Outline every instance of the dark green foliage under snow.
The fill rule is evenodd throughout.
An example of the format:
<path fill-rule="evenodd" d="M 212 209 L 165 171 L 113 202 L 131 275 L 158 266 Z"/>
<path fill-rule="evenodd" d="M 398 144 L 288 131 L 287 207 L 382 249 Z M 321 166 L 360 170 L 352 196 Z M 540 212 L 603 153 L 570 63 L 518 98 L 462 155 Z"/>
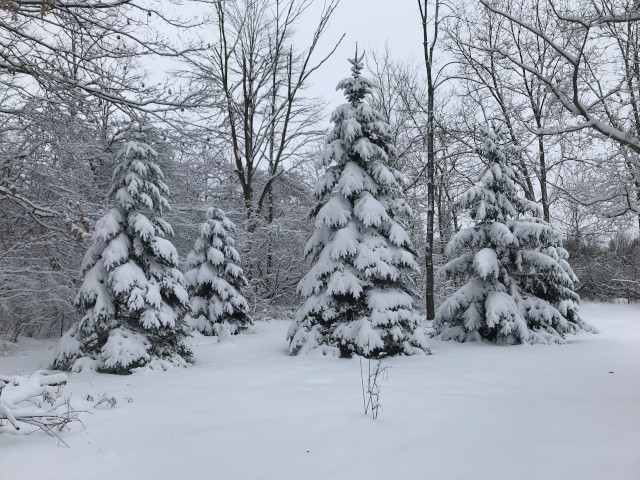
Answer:
<path fill-rule="evenodd" d="M 235 232 L 235 225 L 226 216 L 223 210 L 211 207 L 207 212 L 207 218 L 200 228 L 200 234 L 195 243 L 194 248 L 187 258 L 187 273 L 185 274 L 191 298 L 190 302 L 192 311 L 187 320 L 197 330 L 206 335 L 214 335 L 223 336 L 235 334 L 247 328 L 252 323 L 248 313 L 249 308 L 246 300 L 242 294 L 242 288 L 248 284 L 241 267 L 240 257 L 235 248 L 235 241 L 232 236 Z"/>
<path fill-rule="evenodd" d="M 568 262 L 568 254 L 562 246 L 562 234 L 542 219 L 539 206 L 523 197 L 518 190 L 514 171 L 509 166 L 515 154 L 503 129 L 489 126 L 486 131 L 486 140 L 478 152 L 488 165 L 480 175 L 478 182 L 459 199 L 458 208 L 468 210 L 475 225 L 458 232 L 447 245 L 445 254 L 454 258 L 439 271 L 439 277 L 467 281 L 439 307 L 434 323 L 439 339 L 465 341 L 483 339 L 498 343 L 563 343 L 565 334 L 594 329 L 580 320 L 578 313 L 579 296 L 573 291 L 577 279 Z"/>
<path fill-rule="evenodd" d="M 85 255 L 82 268 L 84 279 L 75 302 L 86 314 L 60 340 L 54 364 L 54 368 L 80 370 L 90 367 L 104 372 L 123 373 L 144 365 L 161 368 L 171 365 L 183 365 L 190 361 L 191 353 L 184 343 L 186 332 L 184 316 L 188 308 L 188 297 L 183 276 L 178 269 L 178 255 L 172 243 L 165 237 L 173 235 L 172 227 L 162 217 L 162 212 L 170 209 L 166 197 L 169 192 L 156 161 L 157 154 L 150 144 L 150 132 L 138 126 L 119 152 L 120 162 L 114 170 L 109 196 L 116 206 L 96 222 L 93 234 L 93 243 Z"/>
<path fill-rule="evenodd" d="M 288 333 L 289 352 L 293 355 L 319 348 L 324 353 L 346 356 L 359 353 L 367 357 L 381 357 L 389 355 L 426 353 L 429 349 L 425 334 L 419 326 L 420 317 L 414 308 L 409 273 L 418 269 L 402 219 L 412 212 L 402 196 L 400 173 L 387 164 L 392 148 L 389 126 L 365 100 L 371 89 L 371 82 L 361 75 L 362 58 L 355 57 L 351 60 L 353 75 L 338 83 L 349 102 L 338 107 L 331 116 L 334 125 L 320 158 L 320 164 L 327 169 L 315 187 L 315 195 L 318 203 L 313 212 L 316 230 L 306 246 L 306 255 L 313 260 L 313 265 L 297 287 L 304 300 Z"/>

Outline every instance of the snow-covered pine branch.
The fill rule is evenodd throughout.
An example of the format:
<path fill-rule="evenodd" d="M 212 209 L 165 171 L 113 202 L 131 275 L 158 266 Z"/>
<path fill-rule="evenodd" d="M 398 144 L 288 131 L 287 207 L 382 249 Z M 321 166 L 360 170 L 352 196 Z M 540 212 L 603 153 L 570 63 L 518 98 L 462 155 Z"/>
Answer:
<path fill-rule="evenodd" d="M 579 296 L 573 291 L 577 278 L 567 261 L 568 255 L 562 244 L 562 233 L 540 218 L 541 213 L 538 205 L 522 197 L 517 188 L 515 175 L 509 164 L 514 149 L 507 140 L 508 133 L 504 127 L 489 124 L 486 130 L 486 140 L 478 152 L 488 164 L 476 183 L 458 201 L 459 208 L 468 210 L 475 225 L 458 232 L 447 245 L 446 254 L 454 258 L 439 271 L 439 277 L 467 281 L 439 307 L 434 324 L 439 338 L 446 340 L 468 341 L 481 339 L 504 344 L 529 343 L 564 343 L 565 334 L 595 330 L 582 321 L 578 314 Z"/>
<path fill-rule="evenodd" d="M 248 284 L 243 272 L 239 255 L 235 247 L 234 235 L 236 228 L 232 221 L 227 218 L 224 211 L 219 208 L 210 208 L 207 212 L 205 222 L 200 226 L 199 235 L 191 252 L 187 258 L 187 268 L 189 269 L 185 275 L 191 297 L 190 301 L 192 312 L 187 318 L 188 324 L 205 335 L 217 335 L 221 337 L 235 334 L 247 328 L 251 323 L 248 304 L 242 293 L 242 288 Z"/>
<path fill-rule="evenodd" d="M 163 180 L 163 174 L 156 161 L 158 154 L 150 144 L 152 132 L 143 127 L 132 127 L 131 139 L 124 144 L 119 154 L 120 160 L 113 173 L 110 197 L 116 206 L 94 224 L 93 243 L 85 255 L 82 268 L 84 279 L 76 298 L 76 304 L 85 311 L 85 316 L 60 339 L 54 364 L 55 368 L 77 371 L 87 367 L 106 372 L 123 373 L 144 365 L 162 368 L 170 364 L 183 366 L 191 359 L 191 353 L 184 343 L 186 328 L 184 320 L 189 300 L 182 275 L 178 268 L 178 254 L 172 243 L 166 237 L 174 234 L 171 225 L 162 218 L 162 212 L 170 209 L 165 197 L 170 192 Z"/>
<path fill-rule="evenodd" d="M 334 127 L 319 158 L 319 164 L 327 169 L 316 185 L 315 193 L 318 203 L 314 210 L 316 231 L 307 244 L 306 255 L 313 260 L 313 265 L 298 286 L 298 292 L 307 299 L 299 309 L 287 335 L 290 354 L 295 355 L 319 348 L 325 353 L 347 357 L 358 352 L 368 358 L 402 354 L 414 354 L 430 352 L 425 333 L 419 325 L 421 316 L 414 309 L 409 273 L 418 270 L 402 218 L 412 213 L 403 197 L 400 185 L 402 174 L 388 166 L 389 155 L 393 150 L 389 126 L 365 100 L 371 91 L 371 82 L 361 75 L 362 57 L 351 58 L 352 76 L 339 82 L 338 87 L 343 90 L 348 102 L 338 107 L 332 114 Z"/>

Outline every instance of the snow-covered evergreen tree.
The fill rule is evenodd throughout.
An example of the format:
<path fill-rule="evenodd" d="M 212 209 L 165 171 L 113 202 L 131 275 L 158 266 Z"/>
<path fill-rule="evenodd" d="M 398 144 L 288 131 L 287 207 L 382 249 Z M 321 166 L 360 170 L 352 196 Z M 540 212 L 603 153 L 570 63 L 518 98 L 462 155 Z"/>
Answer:
<path fill-rule="evenodd" d="M 402 219 L 411 213 L 400 188 L 401 174 L 387 164 L 393 149 L 389 127 L 365 100 L 373 84 L 360 74 L 364 64 L 357 54 L 352 60 L 352 76 L 339 82 L 338 88 L 343 89 L 348 102 L 337 108 L 331 117 L 334 127 L 318 162 L 327 169 L 314 189 L 318 203 L 314 210 L 316 230 L 306 246 L 306 255 L 313 260 L 313 266 L 299 284 L 298 291 L 306 300 L 296 313 L 296 318 L 288 332 L 289 352 L 293 355 L 320 347 L 323 353 L 347 356 L 357 353 L 369 357 L 430 352 L 418 313 L 414 310 L 409 274 L 418 269 Z"/>
<path fill-rule="evenodd" d="M 562 233 L 543 220 L 539 206 L 519 195 L 515 173 L 509 166 L 515 152 L 508 142 L 504 128 L 488 125 L 484 143 L 478 152 L 488 165 L 480 175 L 478 182 L 459 198 L 458 208 L 468 210 L 475 225 L 456 234 L 447 245 L 445 254 L 454 258 L 439 271 L 438 277 L 468 281 L 439 307 L 434 324 L 439 339 L 465 341 L 483 339 L 502 344 L 531 343 L 564 343 L 565 335 L 583 330 L 594 331 L 592 327 L 582 321 L 578 314 L 579 296 L 573 291 L 577 279 L 567 260 L 568 254 L 562 246 Z"/>
<path fill-rule="evenodd" d="M 194 248 L 187 258 L 187 268 L 189 269 L 185 275 L 191 299 L 191 315 L 187 317 L 192 327 L 206 335 L 217 335 L 221 337 L 235 334 L 247 328 L 252 323 L 248 313 L 248 304 L 241 292 L 243 287 L 248 284 L 240 264 L 240 256 L 234 247 L 235 243 L 233 236 L 237 227 L 227 218 L 223 210 L 211 207 L 207 212 L 205 221 L 201 226 Z"/>
<path fill-rule="evenodd" d="M 170 364 L 184 365 L 191 360 L 191 353 L 185 343 L 186 328 L 184 317 L 189 301 L 182 273 L 177 269 L 178 255 L 172 243 L 166 237 L 174 234 L 172 228 L 162 217 L 163 212 L 170 209 L 165 197 L 169 192 L 161 170 L 156 162 L 158 154 L 150 144 L 149 131 L 143 127 L 135 127 L 119 153 L 120 162 L 114 170 L 109 195 L 116 206 L 95 223 L 92 246 L 86 252 L 82 267 L 84 279 L 76 298 L 76 303 L 85 313 L 84 317 L 69 330 L 59 342 L 54 368 L 80 370 L 87 367 L 106 372 L 124 373 L 145 365 L 162 369 Z"/>

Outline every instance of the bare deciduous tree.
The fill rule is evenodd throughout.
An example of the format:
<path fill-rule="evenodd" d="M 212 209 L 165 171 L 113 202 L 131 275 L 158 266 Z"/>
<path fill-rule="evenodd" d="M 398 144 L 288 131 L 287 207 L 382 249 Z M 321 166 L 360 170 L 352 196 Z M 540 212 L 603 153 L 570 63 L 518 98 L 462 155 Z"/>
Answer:
<path fill-rule="evenodd" d="M 627 167 L 626 184 L 615 192 L 619 199 L 619 215 L 628 212 L 640 213 L 640 142 L 638 90 L 640 83 L 638 64 L 640 17 L 637 10 L 637 2 L 629 0 L 602 0 L 585 2 L 579 10 L 567 3 L 549 0 L 544 4 L 548 15 L 543 25 L 534 23 L 511 8 L 512 1 L 494 2 L 480 0 L 486 9 L 506 21 L 501 28 L 509 30 L 518 30 L 521 39 L 544 46 L 550 58 L 558 67 L 550 71 L 520 55 L 514 46 L 506 43 L 493 46 L 490 51 L 513 64 L 538 82 L 576 121 L 566 123 L 557 128 L 540 128 L 535 132 L 540 135 L 554 135 L 558 133 L 586 129 L 613 143 L 618 150 L 617 160 Z M 559 39 L 551 32 L 564 32 Z"/>
<path fill-rule="evenodd" d="M 306 48 L 294 48 L 293 36 L 296 25 L 312 5 L 309 0 L 243 0 L 236 2 L 212 2 L 215 10 L 215 27 L 217 31 L 209 48 L 204 52 L 187 55 L 190 72 L 185 73 L 206 88 L 217 112 L 214 117 L 207 118 L 209 131 L 223 143 L 235 167 L 235 172 L 241 187 L 247 218 L 257 218 L 262 214 L 274 183 L 297 160 L 309 143 L 319 138 L 318 122 L 321 110 L 317 99 L 305 98 L 304 91 L 312 74 L 319 69 L 335 50 L 340 41 L 321 57 L 316 60 L 319 43 L 338 4 L 338 0 L 332 0 L 324 7 Z"/>
<path fill-rule="evenodd" d="M 446 79 L 443 75 L 443 70 L 438 68 L 434 57 L 438 43 L 442 19 L 442 13 L 443 3 L 439 0 L 418 0 L 423 37 L 423 49 L 426 74 L 427 98 L 426 112 L 427 120 L 424 138 L 426 149 L 427 206 L 427 218 L 425 248 L 426 292 L 426 303 L 427 319 L 435 319 L 435 308 L 434 285 L 435 281 L 433 256 L 434 248 L 434 236 L 436 184 L 435 176 L 436 172 L 436 128 L 435 113 L 436 109 L 435 102 L 436 92 Z M 429 11 L 432 5 L 433 11 Z"/>

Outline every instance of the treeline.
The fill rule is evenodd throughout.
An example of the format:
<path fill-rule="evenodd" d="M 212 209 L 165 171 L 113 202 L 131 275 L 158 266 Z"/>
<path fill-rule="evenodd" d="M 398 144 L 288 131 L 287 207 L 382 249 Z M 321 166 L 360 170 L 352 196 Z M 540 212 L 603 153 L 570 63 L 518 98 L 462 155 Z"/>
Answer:
<path fill-rule="evenodd" d="M 152 6 L 133 0 L 114 2 L 38 2 L 17 0 L 0 4 L 0 334 L 14 340 L 19 335 L 58 337 L 79 318 L 73 303 L 80 285 L 80 266 L 96 221 L 111 207 L 107 199 L 111 175 L 131 123 L 152 124 L 158 133 L 161 165 L 170 188 L 171 212 L 164 214 L 176 232 L 173 242 L 184 261 L 210 206 L 221 207 L 238 227 L 237 242 L 249 286 L 245 293 L 253 315 L 281 316 L 300 303 L 295 288 L 309 267 L 302 262 L 304 245 L 315 227 L 308 216 L 313 204 L 313 186 L 319 175 L 315 162 L 329 124 L 321 100 L 310 95 L 312 84 L 337 82 L 323 77 L 322 65 L 342 40 L 326 38 L 328 21 L 341 12 L 337 2 L 328 2 L 319 14 L 313 4 L 298 0 L 250 0 L 198 2 L 199 16 L 177 18 L 170 2 Z M 422 0 L 413 27 L 424 32 L 425 61 L 407 63 L 388 51 L 368 52 L 366 63 L 375 83 L 371 103 L 390 125 L 396 152 L 388 162 L 408 178 L 404 194 L 414 213 L 407 227 L 422 269 L 415 279 L 428 318 L 454 287 L 435 280 L 435 272 L 445 263 L 444 246 L 470 219 L 453 204 L 476 181 L 483 164 L 476 152 L 482 136 L 479 128 L 489 120 L 505 125 L 515 151 L 511 165 L 526 199 L 540 204 L 544 219 L 563 231 L 582 298 L 638 300 L 640 207 L 640 21 L 634 1 L 600 0 L 575 10 L 561 4 L 519 0 L 473 4 Z M 314 28 L 299 35 L 301 20 L 315 19 Z"/>
<path fill-rule="evenodd" d="M 577 291 L 583 299 L 602 301 L 635 302 L 640 301 L 640 240 L 626 235 L 618 235 L 604 245 L 596 244 L 581 245 L 573 239 L 566 239 L 565 245 L 571 256 L 572 265 L 580 281 Z"/>

